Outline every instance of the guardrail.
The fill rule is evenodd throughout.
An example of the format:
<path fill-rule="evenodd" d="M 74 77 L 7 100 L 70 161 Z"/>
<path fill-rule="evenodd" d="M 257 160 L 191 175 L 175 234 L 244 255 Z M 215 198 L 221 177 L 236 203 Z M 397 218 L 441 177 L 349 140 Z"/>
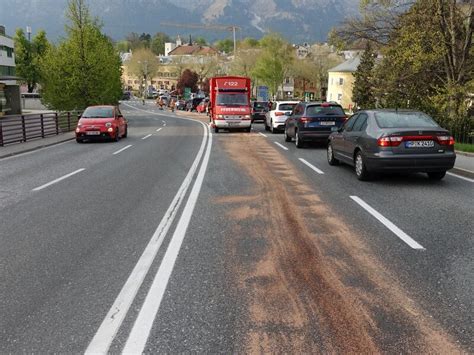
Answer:
<path fill-rule="evenodd" d="M 72 131 L 76 128 L 79 112 L 66 112 L 62 113 L 53 112 L 48 113 L 6 116 L 0 119 L 0 147 L 8 144 L 24 142 L 35 139 L 44 138 L 48 136 L 57 135 L 66 132 Z"/>

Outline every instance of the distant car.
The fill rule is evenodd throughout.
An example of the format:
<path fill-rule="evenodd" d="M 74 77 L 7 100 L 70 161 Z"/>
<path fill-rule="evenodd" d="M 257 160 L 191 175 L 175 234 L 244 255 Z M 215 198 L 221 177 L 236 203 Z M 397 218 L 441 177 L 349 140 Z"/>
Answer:
<path fill-rule="evenodd" d="M 427 173 L 430 179 L 439 180 L 445 176 L 447 170 L 453 168 L 456 157 L 454 150 L 454 140 L 447 130 L 442 128 L 426 114 L 418 111 L 392 110 L 364 110 L 358 112 L 351 117 L 338 132 L 330 134 L 327 150 L 327 157 L 329 165 L 336 165 L 341 162 L 354 166 L 356 175 L 359 180 L 368 180 L 374 172 L 422 172 Z"/>
<path fill-rule="evenodd" d="M 191 111 L 196 111 L 197 107 L 199 104 L 203 99 L 204 98 L 194 98 L 186 101 L 186 111 L 193 112 Z"/>
<path fill-rule="evenodd" d="M 130 91 L 124 91 L 122 96 L 122 100 L 129 100 L 131 99 L 131 95 Z"/>
<path fill-rule="evenodd" d="M 208 108 L 209 102 L 209 98 L 204 98 L 196 107 L 196 111 L 199 113 L 206 113 Z"/>
<path fill-rule="evenodd" d="M 252 109 L 252 112 L 251 117 L 252 123 L 256 121 L 265 121 L 265 115 L 269 110 L 269 106 L 268 102 L 262 101 L 253 101 L 251 105 Z"/>
<path fill-rule="evenodd" d="M 285 128 L 285 141 L 290 142 L 294 137 L 297 148 L 302 148 L 306 142 L 322 142 L 326 143 L 331 132 L 336 131 L 343 125 L 347 118 L 346 114 L 341 106 L 334 102 L 300 102 L 295 107 L 292 113 L 286 121 Z"/>
<path fill-rule="evenodd" d="M 271 130 L 272 133 L 276 133 L 284 130 L 286 121 L 291 114 L 294 108 L 300 101 L 277 101 L 272 103 L 270 110 L 265 114 L 265 119 L 264 123 L 266 131 Z"/>
<path fill-rule="evenodd" d="M 117 106 L 107 105 L 102 106 L 90 106 L 83 112 L 79 119 L 75 132 L 77 142 L 81 143 L 86 140 L 109 139 L 117 142 L 122 138 L 126 138 L 128 134 L 128 124 Z"/>

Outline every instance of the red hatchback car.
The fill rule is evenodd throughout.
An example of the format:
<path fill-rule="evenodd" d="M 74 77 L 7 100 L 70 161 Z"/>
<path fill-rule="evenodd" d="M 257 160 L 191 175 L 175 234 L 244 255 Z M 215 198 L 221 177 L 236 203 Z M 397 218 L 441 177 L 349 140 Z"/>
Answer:
<path fill-rule="evenodd" d="M 117 142 L 121 138 L 127 137 L 128 131 L 128 124 L 117 106 L 109 105 L 105 106 L 91 106 L 87 108 L 80 117 L 75 131 L 76 135 L 76 142 L 81 143 L 85 140 L 106 139 L 110 139 Z"/>

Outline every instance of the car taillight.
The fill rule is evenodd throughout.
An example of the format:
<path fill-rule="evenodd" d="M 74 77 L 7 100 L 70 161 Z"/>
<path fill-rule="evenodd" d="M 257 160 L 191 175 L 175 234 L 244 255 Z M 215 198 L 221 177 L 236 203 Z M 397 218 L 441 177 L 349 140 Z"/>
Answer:
<path fill-rule="evenodd" d="M 438 142 L 440 145 L 453 146 L 455 143 L 455 141 L 453 137 L 451 136 L 438 136 L 437 138 Z"/>
<path fill-rule="evenodd" d="M 299 120 L 300 123 L 307 123 L 311 121 L 311 119 L 307 117 L 301 117 Z"/>
<path fill-rule="evenodd" d="M 377 142 L 378 146 L 383 147 L 394 147 L 399 146 L 403 139 L 403 137 L 397 136 L 386 136 L 378 139 Z"/>
<path fill-rule="evenodd" d="M 284 114 L 284 112 L 275 112 L 275 116 L 283 116 Z"/>

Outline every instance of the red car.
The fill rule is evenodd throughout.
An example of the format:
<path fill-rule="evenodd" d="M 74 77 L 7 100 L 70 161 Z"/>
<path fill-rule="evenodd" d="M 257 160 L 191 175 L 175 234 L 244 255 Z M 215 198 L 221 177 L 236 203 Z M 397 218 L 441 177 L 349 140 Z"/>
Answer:
<path fill-rule="evenodd" d="M 106 139 L 110 139 L 117 142 L 121 138 L 127 137 L 128 131 L 128 124 L 117 106 L 107 105 L 101 106 L 90 106 L 84 111 L 78 121 L 76 131 L 75 129 L 77 143 L 81 143 L 85 140 Z"/>
<path fill-rule="evenodd" d="M 203 99 L 196 108 L 197 112 L 200 113 L 206 113 L 209 103 L 209 99 Z"/>

